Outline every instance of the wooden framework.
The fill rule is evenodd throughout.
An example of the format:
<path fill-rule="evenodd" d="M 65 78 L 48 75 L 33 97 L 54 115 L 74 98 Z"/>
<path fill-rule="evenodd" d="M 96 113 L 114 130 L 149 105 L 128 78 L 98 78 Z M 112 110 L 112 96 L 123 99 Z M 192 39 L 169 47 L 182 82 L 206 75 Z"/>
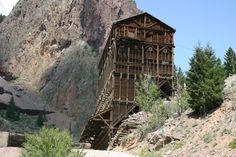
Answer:
<path fill-rule="evenodd" d="M 136 112 L 138 108 L 134 103 L 135 93 L 135 82 L 139 77 L 140 74 L 148 74 L 152 76 L 161 90 L 164 96 L 172 96 L 172 84 L 174 60 L 174 37 L 175 29 L 174 29 L 156 18 L 147 13 L 143 13 L 132 17 L 118 21 L 113 24 L 110 35 L 108 39 L 98 66 L 99 72 L 99 91 L 100 95 L 97 101 L 96 111 L 93 117 L 91 118 L 82 134 L 81 139 L 83 141 L 87 141 L 91 143 L 93 148 L 100 149 L 105 149 L 116 131 L 117 127 L 124 118 L 131 112 Z"/>

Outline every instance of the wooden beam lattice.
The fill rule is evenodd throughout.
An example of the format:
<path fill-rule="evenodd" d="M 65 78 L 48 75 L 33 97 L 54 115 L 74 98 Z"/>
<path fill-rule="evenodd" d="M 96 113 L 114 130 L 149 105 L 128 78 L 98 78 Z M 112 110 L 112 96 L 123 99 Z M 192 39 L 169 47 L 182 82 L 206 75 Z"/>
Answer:
<path fill-rule="evenodd" d="M 96 140 L 92 142 L 94 147 L 99 147 L 99 140 L 104 144 L 113 137 L 116 132 L 115 128 L 121 123 L 121 121 L 137 108 L 135 104 L 135 82 L 138 81 L 140 74 L 146 74 L 151 75 L 160 89 L 162 94 L 168 96 L 172 95 L 173 74 L 174 60 L 174 36 L 175 30 L 147 13 L 145 13 L 134 17 L 119 21 L 113 25 L 98 66 L 99 70 L 99 95 L 96 106 L 96 111 L 88 125 L 95 125 L 99 128 L 97 130 L 93 127 L 87 127 L 88 131 L 85 137 L 96 135 Z"/>

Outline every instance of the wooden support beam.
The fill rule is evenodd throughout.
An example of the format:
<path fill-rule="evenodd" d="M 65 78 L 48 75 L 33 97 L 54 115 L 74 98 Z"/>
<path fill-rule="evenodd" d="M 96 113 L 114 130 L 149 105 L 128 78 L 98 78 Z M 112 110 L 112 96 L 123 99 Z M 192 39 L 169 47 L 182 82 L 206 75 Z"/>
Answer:
<path fill-rule="evenodd" d="M 117 27 L 115 27 L 115 37 L 118 36 Z"/>
<path fill-rule="evenodd" d="M 119 88 L 119 100 L 121 100 L 121 85 L 122 81 L 121 83 L 122 79 L 122 73 L 120 73 Z"/>
<path fill-rule="evenodd" d="M 172 76 L 174 76 L 174 47 L 171 48 L 172 54 Z M 174 86 L 174 81 L 172 81 L 172 89 Z M 172 96 L 174 96 L 174 92 L 172 90 Z M 171 37 L 173 38 L 173 36 Z M 171 40 L 173 41 L 173 39 Z"/>
<path fill-rule="evenodd" d="M 135 25 L 136 24 L 140 27 L 142 27 L 140 23 L 139 22 L 139 21 L 134 20 Z M 136 27 L 137 27 L 137 26 L 136 25 Z"/>
<path fill-rule="evenodd" d="M 102 115 L 112 110 L 110 109 L 112 108 L 109 108 L 103 111 L 98 114 L 98 113 L 94 115 L 93 115 L 91 119 L 98 117 L 99 117 L 99 114 Z"/>
<path fill-rule="evenodd" d="M 144 28 L 146 28 L 146 26 L 147 16 L 145 14 L 144 19 Z"/>
<path fill-rule="evenodd" d="M 152 27 L 159 24 L 157 22 L 156 23 L 155 21 L 154 23 L 146 27 L 148 28 Z"/>
<path fill-rule="evenodd" d="M 110 124 L 108 124 L 106 120 L 99 114 L 98 116 L 99 116 L 106 125 L 110 128 Z"/>
<path fill-rule="evenodd" d="M 167 43 L 167 32 L 165 30 L 164 37 L 164 43 Z"/>
<path fill-rule="evenodd" d="M 128 79 L 129 81 L 130 66 L 129 67 L 130 59 L 130 46 L 128 46 L 128 63 L 127 70 L 126 83 L 126 99 L 128 102 L 128 91 L 129 93 L 128 86 L 128 81 L 129 83 Z"/>
<path fill-rule="evenodd" d="M 115 78 L 113 73 L 112 78 L 112 95 L 111 93 L 112 97 L 112 101 L 115 97 Z"/>
<path fill-rule="evenodd" d="M 126 38 L 127 34 L 127 26 L 125 26 L 124 31 L 124 35 Z"/>
<path fill-rule="evenodd" d="M 149 28 L 151 27 L 146 25 L 144 28 L 144 23 L 142 23 L 142 26 L 138 26 L 127 24 L 119 24 L 120 28 L 121 26 L 123 30 L 124 25 L 126 27 L 134 27 L 138 29 L 139 30 L 146 30 L 148 32 L 152 31 L 153 33 L 153 31 L 158 32 L 163 32 L 164 31 L 168 33 L 173 33 L 173 32 L 167 29 L 163 29 L 162 27 L 162 29 L 154 28 Z"/>
<path fill-rule="evenodd" d="M 142 73 L 144 73 L 144 45 L 142 43 Z"/>
<path fill-rule="evenodd" d="M 104 121 L 101 119 L 97 118 L 93 118 L 94 121 Z M 112 122 L 112 120 L 108 119 L 103 119 L 108 122 Z"/>
<path fill-rule="evenodd" d="M 156 60 L 157 68 L 156 66 L 157 70 L 156 68 L 157 72 L 156 75 L 158 78 L 159 72 L 160 74 L 159 69 L 159 47 L 158 44 L 156 49 L 158 50 L 156 50 L 157 56 Z"/>

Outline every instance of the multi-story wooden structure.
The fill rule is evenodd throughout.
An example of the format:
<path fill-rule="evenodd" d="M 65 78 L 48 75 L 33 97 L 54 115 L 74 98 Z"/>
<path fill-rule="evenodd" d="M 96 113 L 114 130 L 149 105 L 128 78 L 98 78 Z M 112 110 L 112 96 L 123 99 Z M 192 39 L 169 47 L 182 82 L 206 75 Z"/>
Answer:
<path fill-rule="evenodd" d="M 158 19 L 147 13 L 143 13 L 132 17 L 115 22 L 112 27 L 111 31 L 98 66 L 99 72 L 99 91 L 100 95 L 97 101 L 96 111 L 95 113 L 88 123 L 82 135 L 81 140 L 87 140 L 91 143 L 93 148 L 98 148 L 102 149 L 106 147 L 116 131 L 117 127 L 124 118 L 131 112 L 136 110 L 137 108 L 134 101 L 135 95 L 135 83 L 141 74 L 148 74 L 152 76 L 161 90 L 164 96 L 172 96 L 172 84 L 174 60 L 174 37 L 175 29 L 174 29 Z"/>

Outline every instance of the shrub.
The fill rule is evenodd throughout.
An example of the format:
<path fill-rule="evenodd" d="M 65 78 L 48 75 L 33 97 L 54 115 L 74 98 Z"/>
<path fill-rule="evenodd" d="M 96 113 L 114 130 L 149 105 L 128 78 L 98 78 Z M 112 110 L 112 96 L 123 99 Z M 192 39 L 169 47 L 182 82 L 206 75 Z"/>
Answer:
<path fill-rule="evenodd" d="M 153 151 L 150 151 L 147 149 L 142 149 L 140 153 L 140 156 L 143 157 L 157 157 L 158 155 L 157 156 L 157 152 Z"/>
<path fill-rule="evenodd" d="M 226 128 L 221 132 L 221 135 L 230 134 L 231 134 L 231 130 L 230 130 Z"/>
<path fill-rule="evenodd" d="M 184 88 L 181 92 L 180 90 L 176 95 L 175 100 L 173 104 L 174 107 L 175 105 L 178 114 L 179 116 L 189 108 L 189 104 L 188 102 L 189 96 L 186 90 Z"/>
<path fill-rule="evenodd" d="M 236 139 L 233 139 L 228 145 L 228 147 L 232 149 L 236 149 Z"/>
<path fill-rule="evenodd" d="M 129 139 L 128 135 L 127 135 L 121 138 L 121 144 L 120 144 L 123 149 L 127 144 L 127 143 L 129 140 Z"/>
<path fill-rule="evenodd" d="M 148 76 L 142 76 L 140 81 L 135 83 L 136 87 L 136 94 L 135 99 L 139 107 L 140 106 L 145 112 L 149 113 L 152 112 L 153 106 L 157 104 L 153 102 L 160 100 L 160 92 L 156 84 L 151 80 L 151 76 L 147 75 Z"/>
<path fill-rule="evenodd" d="M 69 133 L 68 131 L 60 131 L 59 129 L 55 128 L 47 128 L 43 127 L 38 134 L 26 134 L 26 141 L 23 145 L 24 149 L 23 152 L 22 157 L 65 157 L 70 153 L 72 146 L 72 138 Z"/>
<path fill-rule="evenodd" d="M 207 133 L 203 135 L 202 138 L 205 143 L 209 143 L 214 139 L 214 135 L 210 133 Z"/>
<path fill-rule="evenodd" d="M 177 142 L 175 146 L 175 149 L 179 149 L 183 147 L 184 145 L 184 143 L 182 142 Z"/>
<path fill-rule="evenodd" d="M 85 152 L 84 153 L 82 149 L 78 149 L 73 151 L 67 156 L 70 157 L 85 157 L 86 153 Z"/>
<path fill-rule="evenodd" d="M 159 89 L 156 84 L 152 81 L 151 76 L 147 75 L 149 76 L 143 76 L 140 81 L 136 83 L 136 95 L 135 100 L 138 106 L 142 109 L 147 113 L 147 123 L 140 129 L 141 133 L 145 134 L 150 131 L 151 131 L 164 124 L 164 122 L 170 115 L 171 111 L 169 106 L 168 105 L 164 105 L 162 100 L 160 96 L 160 92 Z"/>

